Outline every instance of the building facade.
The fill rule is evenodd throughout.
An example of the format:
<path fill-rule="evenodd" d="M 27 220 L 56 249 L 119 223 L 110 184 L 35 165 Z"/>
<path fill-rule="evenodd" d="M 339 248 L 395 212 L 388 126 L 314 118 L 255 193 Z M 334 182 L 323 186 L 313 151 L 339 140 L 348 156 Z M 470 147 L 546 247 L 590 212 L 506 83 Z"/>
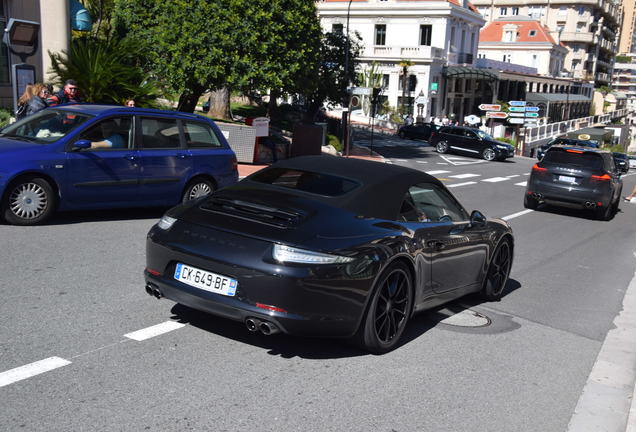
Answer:
<path fill-rule="evenodd" d="M 557 44 L 563 44 L 568 50 L 564 64 L 564 75 L 574 78 L 592 81 L 598 86 L 608 85 L 611 81 L 612 66 L 618 43 L 618 33 L 621 21 L 619 0 L 580 0 L 576 2 L 569 0 L 552 0 L 548 2 L 541 0 L 473 0 L 474 4 L 486 20 L 490 22 L 501 18 L 511 20 L 520 17 L 530 17 L 538 21 L 549 29 L 551 35 Z"/>
<path fill-rule="evenodd" d="M 382 92 L 380 98 L 393 107 L 399 107 L 404 102 L 414 116 L 425 118 L 452 114 L 459 119 L 474 112 L 476 106 L 482 103 L 491 103 L 494 94 L 491 85 L 492 75 L 472 67 L 477 51 L 480 30 L 485 21 L 471 4 L 454 0 L 447 1 L 413 0 L 409 1 L 391 0 L 324 0 L 316 3 L 323 31 L 345 31 L 348 23 L 350 34 L 357 32 L 361 35 L 364 48 L 357 64 L 362 71 L 375 65 L 376 72 L 382 75 Z M 408 64 L 407 79 L 403 79 L 404 63 Z"/>
<path fill-rule="evenodd" d="M 621 7 L 622 21 L 620 29 L 620 34 L 618 52 L 621 53 L 636 53 L 636 36 L 634 33 L 636 26 L 636 2 L 633 0 L 623 0 Z"/>
<path fill-rule="evenodd" d="M 36 22 L 40 24 L 39 42 L 38 48 L 32 56 L 26 59 L 26 63 L 35 67 L 36 72 L 35 77 L 35 82 L 45 82 L 49 80 L 48 72 L 51 64 L 48 52 L 61 52 L 69 49 L 71 33 L 70 26 L 70 8 L 68 0 L 0 0 L 0 24 L 4 29 L 11 18 Z M 12 52 L 3 42 L 0 46 L 0 106 L 11 109 L 13 105 L 13 82 L 12 71 L 13 65 L 21 63 L 20 57 Z M 14 50 L 19 52 L 26 51 L 23 47 L 14 47 Z"/>
<path fill-rule="evenodd" d="M 612 84 L 612 89 L 625 95 L 626 99 L 626 107 L 636 112 L 636 54 L 628 56 L 633 60 L 629 63 L 620 63 L 616 62 L 614 66 L 614 72 Z"/>

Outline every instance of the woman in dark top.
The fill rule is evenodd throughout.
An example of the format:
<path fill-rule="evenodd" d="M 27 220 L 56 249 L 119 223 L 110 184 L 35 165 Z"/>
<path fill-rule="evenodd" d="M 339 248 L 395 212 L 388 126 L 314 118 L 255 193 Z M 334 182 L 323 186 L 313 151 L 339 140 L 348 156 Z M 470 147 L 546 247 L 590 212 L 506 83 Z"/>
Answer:
<path fill-rule="evenodd" d="M 49 95 L 49 91 L 46 85 L 39 83 L 34 85 L 34 95 L 27 102 L 27 108 L 26 115 L 28 116 L 33 114 L 47 107 L 48 106 L 46 100 Z"/>

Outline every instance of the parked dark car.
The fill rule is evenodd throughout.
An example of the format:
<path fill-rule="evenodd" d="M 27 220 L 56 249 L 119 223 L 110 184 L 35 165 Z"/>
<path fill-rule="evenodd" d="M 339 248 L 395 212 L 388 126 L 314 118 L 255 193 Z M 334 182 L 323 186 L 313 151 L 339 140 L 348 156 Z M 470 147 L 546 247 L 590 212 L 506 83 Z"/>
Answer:
<path fill-rule="evenodd" d="M 526 208 L 535 209 L 542 203 L 560 206 L 594 211 L 599 219 L 610 220 L 618 210 L 622 186 L 620 171 L 615 168 L 612 152 L 586 147 L 576 147 L 555 145 L 548 150 L 542 160 L 533 166 L 527 185 L 524 203 Z"/>
<path fill-rule="evenodd" d="M 488 161 L 497 160 L 503 160 L 514 157 L 514 147 L 509 144 L 495 140 L 492 136 L 478 129 L 456 126 L 443 127 L 432 136 L 428 143 L 434 146 L 439 153 L 446 153 L 450 152 L 480 157 Z"/>
<path fill-rule="evenodd" d="M 411 125 L 404 125 L 399 128 L 398 132 L 398 136 L 403 139 L 407 138 L 412 139 L 420 139 L 428 141 L 432 133 L 438 130 L 440 126 L 438 126 L 433 123 L 418 123 Z"/>
<path fill-rule="evenodd" d="M 169 210 L 147 235 L 146 291 L 158 298 L 165 297 L 193 308 L 245 323 L 248 330 L 268 334 L 278 333 L 360 338 L 363 348 L 379 354 L 395 348 L 411 315 L 473 292 L 479 292 L 486 300 L 500 299 L 508 278 L 513 258 L 514 242 L 510 226 L 504 220 L 487 220 L 478 210 L 469 214 L 440 181 L 423 172 L 404 167 L 368 161 L 327 156 L 303 156 L 279 162 L 203 199 L 181 205 Z"/>
<path fill-rule="evenodd" d="M 574 139 L 575 138 L 560 137 L 556 137 L 551 140 L 547 143 L 541 146 L 537 150 L 537 159 L 541 160 L 545 154 L 546 151 L 553 145 L 566 145 L 584 147 L 599 148 L 597 141 Z"/>
<path fill-rule="evenodd" d="M 4 128 L 0 133 L 0 213 L 11 224 L 29 225 L 43 222 L 56 210 L 96 209 L 149 206 L 170 206 L 208 194 L 217 189 L 236 183 L 238 178 L 236 157 L 219 129 L 211 120 L 197 115 L 177 112 L 103 105 L 75 104 L 46 109 Z"/>
<path fill-rule="evenodd" d="M 613 154 L 614 162 L 616 166 L 622 173 L 626 173 L 628 172 L 630 167 L 629 163 L 629 159 L 627 155 L 623 153 L 617 152 L 613 152 Z"/>

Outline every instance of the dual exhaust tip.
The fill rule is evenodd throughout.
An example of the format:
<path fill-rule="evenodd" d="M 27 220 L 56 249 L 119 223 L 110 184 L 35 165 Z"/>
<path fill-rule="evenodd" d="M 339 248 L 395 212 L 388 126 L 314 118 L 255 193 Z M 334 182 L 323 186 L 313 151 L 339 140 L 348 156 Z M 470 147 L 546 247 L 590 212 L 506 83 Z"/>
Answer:
<path fill-rule="evenodd" d="M 595 202 L 591 202 L 587 201 L 589 202 L 585 202 L 584 206 L 589 209 L 593 209 L 597 207 L 597 204 Z"/>
<path fill-rule="evenodd" d="M 532 193 L 532 197 L 536 200 L 542 200 L 543 196 L 542 194 L 538 193 Z"/>
<path fill-rule="evenodd" d="M 256 318 L 249 317 L 245 320 L 246 328 L 251 332 L 261 331 L 260 332 L 265 335 L 271 335 L 279 333 L 280 329 L 274 324 L 268 321 L 263 321 Z"/>
<path fill-rule="evenodd" d="M 148 283 L 145 288 L 146 292 L 150 295 L 156 297 L 154 298 L 160 299 L 164 296 L 163 295 L 157 286 L 151 283 Z"/>

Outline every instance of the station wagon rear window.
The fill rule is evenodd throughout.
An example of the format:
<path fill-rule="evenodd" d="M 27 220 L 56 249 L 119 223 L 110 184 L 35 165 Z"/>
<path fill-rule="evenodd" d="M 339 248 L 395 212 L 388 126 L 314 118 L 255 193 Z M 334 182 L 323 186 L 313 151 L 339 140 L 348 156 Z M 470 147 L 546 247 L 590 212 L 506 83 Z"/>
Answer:
<path fill-rule="evenodd" d="M 328 174 L 282 168 L 270 168 L 257 173 L 250 179 L 258 182 L 325 196 L 339 196 L 349 192 L 359 186 L 357 182 L 341 177 Z"/>
<path fill-rule="evenodd" d="M 600 170 L 603 166 L 603 157 L 599 154 L 587 152 L 568 152 L 567 150 L 555 149 L 551 149 L 544 157 L 543 162 L 546 162 L 559 165 L 560 164 L 574 165 L 594 170 Z"/>

